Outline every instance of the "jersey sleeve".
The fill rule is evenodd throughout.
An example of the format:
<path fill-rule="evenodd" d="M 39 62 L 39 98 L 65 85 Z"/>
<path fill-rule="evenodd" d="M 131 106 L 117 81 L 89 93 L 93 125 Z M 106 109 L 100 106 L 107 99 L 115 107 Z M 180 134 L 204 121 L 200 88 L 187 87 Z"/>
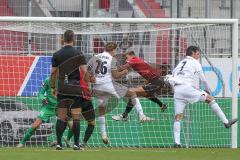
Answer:
<path fill-rule="evenodd" d="M 41 87 L 38 91 L 38 97 L 41 101 L 42 100 L 46 97 L 44 95 L 48 87 L 48 80 L 46 80 L 48 79 L 44 80 Z"/>
<path fill-rule="evenodd" d="M 94 66 L 95 68 L 94 64 L 95 60 L 96 62 L 96 58 L 94 55 L 87 63 L 87 68 L 88 72 L 93 73 L 94 73 Z"/>
<path fill-rule="evenodd" d="M 206 80 L 202 67 L 200 63 L 196 63 L 196 72 L 198 76 L 206 91 L 208 91 L 210 94 L 210 89 Z"/>
<path fill-rule="evenodd" d="M 81 52 L 79 55 L 79 65 L 86 65 L 87 63 L 85 57 Z"/>
<path fill-rule="evenodd" d="M 112 58 L 111 66 L 111 70 L 116 70 L 117 68 L 117 61 L 115 57 Z"/>
<path fill-rule="evenodd" d="M 52 67 L 58 67 L 59 66 L 56 55 L 54 54 L 53 53 L 52 62 Z"/>
<path fill-rule="evenodd" d="M 203 74 L 203 70 L 201 64 L 198 62 L 195 63 L 196 71 L 198 73 L 202 72 Z"/>

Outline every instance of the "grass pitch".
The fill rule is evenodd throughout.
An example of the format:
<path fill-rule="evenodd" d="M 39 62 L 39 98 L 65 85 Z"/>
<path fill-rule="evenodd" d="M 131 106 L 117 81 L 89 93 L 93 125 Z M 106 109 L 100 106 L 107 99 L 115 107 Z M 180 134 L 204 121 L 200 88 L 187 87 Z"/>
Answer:
<path fill-rule="evenodd" d="M 240 149 L 213 149 L 209 148 L 193 149 L 172 149 L 140 148 L 136 149 L 130 148 L 124 148 L 119 149 L 111 148 L 102 148 L 86 149 L 83 151 L 74 151 L 71 149 L 66 149 L 61 151 L 57 151 L 53 148 L 0 148 L 0 160 L 76 160 L 80 159 L 81 160 L 240 160 Z"/>

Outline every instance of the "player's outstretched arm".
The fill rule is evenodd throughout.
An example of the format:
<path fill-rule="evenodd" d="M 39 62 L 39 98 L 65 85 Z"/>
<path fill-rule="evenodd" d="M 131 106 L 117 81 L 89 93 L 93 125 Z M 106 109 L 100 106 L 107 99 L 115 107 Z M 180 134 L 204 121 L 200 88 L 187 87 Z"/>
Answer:
<path fill-rule="evenodd" d="M 123 70 L 131 68 L 131 66 L 127 63 L 123 65 L 118 68 L 118 71 L 123 71 Z"/>
<path fill-rule="evenodd" d="M 80 65 L 79 69 L 81 74 L 83 75 L 84 79 L 84 81 L 88 82 L 86 83 L 92 82 L 90 83 L 95 83 L 95 78 L 88 70 L 88 69 L 87 65 Z"/>
<path fill-rule="evenodd" d="M 38 93 L 38 97 L 45 106 L 47 103 L 48 103 L 45 97 L 45 93 L 47 89 L 49 86 L 48 87 L 48 82 L 46 79 L 43 83 L 41 88 L 39 88 Z"/>
<path fill-rule="evenodd" d="M 128 70 L 126 69 L 122 71 L 118 71 L 117 69 L 113 70 L 112 69 L 112 74 L 113 78 L 118 79 L 124 76 L 128 73 Z"/>

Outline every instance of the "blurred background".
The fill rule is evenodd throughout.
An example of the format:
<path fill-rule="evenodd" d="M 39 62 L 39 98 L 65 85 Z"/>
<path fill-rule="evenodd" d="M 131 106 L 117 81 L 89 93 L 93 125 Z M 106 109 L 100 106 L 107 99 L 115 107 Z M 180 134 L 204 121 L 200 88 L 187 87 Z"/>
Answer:
<path fill-rule="evenodd" d="M 240 0 L 67 0 L 69 1 L 63 0 L 0 0 L 0 8 L 1 6 L 0 15 L 3 16 L 31 16 L 74 17 L 117 17 L 121 18 L 124 17 L 133 18 L 137 17 L 158 18 L 202 18 L 240 18 L 240 12 L 238 9 L 240 6 Z"/>

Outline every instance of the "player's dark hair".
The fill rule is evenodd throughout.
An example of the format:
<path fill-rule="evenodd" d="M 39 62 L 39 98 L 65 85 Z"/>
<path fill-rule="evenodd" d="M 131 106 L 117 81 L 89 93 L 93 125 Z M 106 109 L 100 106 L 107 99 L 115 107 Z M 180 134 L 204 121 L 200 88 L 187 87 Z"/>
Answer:
<path fill-rule="evenodd" d="M 134 56 L 135 54 L 135 52 L 133 51 L 129 51 L 125 53 L 127 54 L 126 55 Z"/>
<path fill-rule="evenodd" d="M 193 53 L 194 52 L 200 51 L 199 47 L 195 46 L 189 46 L 186 51 L 186 56 L 191 56 Z"/>
<path fill-rule="evenodd" d="M 64 32 L 63 39 L 64 42 L 69 43 L 74 42 L 74 32 L 72 30 L 68 30 Z"/>
<path fill-rule="evenodd" d="M 113 42 L 110 42 L 106 44 L 105 49 L 106 52 L 110 52 L 116 49 L 117 48 L 117 44 Z"/>

